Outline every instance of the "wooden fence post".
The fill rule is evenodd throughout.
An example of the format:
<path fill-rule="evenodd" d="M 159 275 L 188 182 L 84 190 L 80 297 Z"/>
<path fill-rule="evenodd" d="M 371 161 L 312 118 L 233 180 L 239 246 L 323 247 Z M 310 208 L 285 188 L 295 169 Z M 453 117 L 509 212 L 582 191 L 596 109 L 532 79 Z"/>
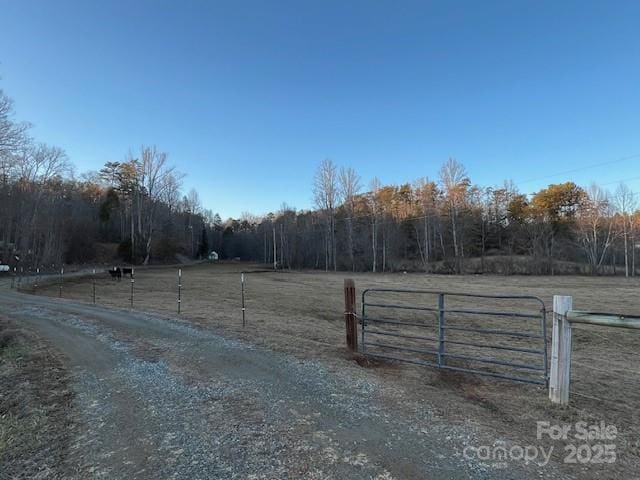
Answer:
<path fill-rule="evenodd" d="M 551 402 L 566 405 L 569 401 L 569 397 L 572 337 L 571 325 L 567 317 L 567 313 L 572 310 L 572 296 L 553 296 L 553 313 L 552 346 L 551 362 L 549 386 L 549 397 Z"/>
<path fill-rule="evenodd" d="M 348 348 L 352 351 L 357 351 L 357 332 L 356 313 L 355 284 L 353 279 L 344 279 L 345 310 L 346 340 Z"/>

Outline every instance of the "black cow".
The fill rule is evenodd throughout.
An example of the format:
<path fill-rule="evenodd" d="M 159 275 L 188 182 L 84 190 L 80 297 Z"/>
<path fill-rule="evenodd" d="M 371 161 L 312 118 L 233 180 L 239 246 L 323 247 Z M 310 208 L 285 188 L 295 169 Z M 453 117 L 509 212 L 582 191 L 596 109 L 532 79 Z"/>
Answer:
<path fill-rule="evenodd" d="M 115 267 L 112 269 L 108 270 L 108 271 L 112 278 L 119 281 L 122 277 L 122 269 L 121 271 L 120 267 Z"/>

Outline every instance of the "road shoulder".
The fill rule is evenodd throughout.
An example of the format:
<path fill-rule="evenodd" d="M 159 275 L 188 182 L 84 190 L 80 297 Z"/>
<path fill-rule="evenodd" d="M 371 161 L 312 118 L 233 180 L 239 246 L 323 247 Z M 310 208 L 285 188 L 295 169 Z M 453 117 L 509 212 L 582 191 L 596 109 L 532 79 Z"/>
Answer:
<path fill-rule="evenodd" d="M 7 318 L 0 317 L 0 461 L 3 478 L 62 478 L 66 476 L 67 458 L 73 433 L 72 414 L 73 398 L 68 371 L 65 367 L 61 354 L 52 348 L 50 344 L 32 331 Z"/>

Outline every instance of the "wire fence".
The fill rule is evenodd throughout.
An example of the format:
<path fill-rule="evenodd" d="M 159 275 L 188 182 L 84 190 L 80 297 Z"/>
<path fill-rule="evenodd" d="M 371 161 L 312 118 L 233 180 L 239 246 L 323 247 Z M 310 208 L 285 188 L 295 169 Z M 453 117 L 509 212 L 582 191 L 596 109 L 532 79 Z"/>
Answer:
<path fill-rule="evenodd" d="M 635 413 L 640 402 L 639 387 L 640 371 L 634 361 L 638 354 L 620 340 L 611 339 L 617 332 L 623 332 L 624 338 L 632 344 L 640 340 L 640 316 L 633 316 L 610 313 L 588 312 L 574 310 L 572 296 L 554 296 L 554 308 L 551 367 L 549 389 L 549 396 L 552 402 L 567 405 L 573 396 L 605 404 L 611 409 L 624 410 Z M 606 334 L 597 330 L 605 329 Z"/>
<path fill-rule="evenodd" d="M 156 296 L 161 292 L 162 304 L 157 306 L 167 307 L 175 299 L 175 313 L 179 315 L 184 313 L 189 290 L 189 278 L 186 270 L 181 267 L 175 269 L 175 282 L 165 283 L 164 288 L 158 286 L 157 279 L 147 276 L 139 277 L 136 267 L 118 267 L 106 270 L 94 269 L 90 272 L 70 273 L 63 268 L 56 272 L 41 273 L 39 269 L 34 272 L 23 272 L 16 268 L 10 273 L 11 279 L 9 288 L 24 292 L 88 302 L 94 305 L 117 306 L 135 308 L 150 295 Z M 246 285 L 251 274 L 273 273 L 273 270 L 256 269 L 231 273 L 238 280 L 238 312 L 242 327 L 247 327 Z M 143 273 L 149 273 L 149 269 L 143 269 Z M 80 285 L 87 288 L 78 288 Z M 203 286 L 198 284 L 199 289 Z"/>
<path fill-rule="evenodd" d="M 238 326 L 246 327 L 251 324 L 250 308 L 261 308 L 252 298 L 252 277 L 259 274 L 274 274 L 273 270 L 265 269 L 224 271 L 216 273 L 219 277 L 229 277 L 224 296 L 216 294 L 201 276 L 190 277 L 189 269 L 178 267 L 170 275 L 164 267 L 160 282 L 153 269 L 121 268 L 120 275 L 109 270 L 94 269 L 89 272 L 75 273 L 68 272 L 63 268 L 56 272 L 46 271 L 25 272 L 17 269 L 10 273 L 11 277 L 10 287 L 24 291 L 77 300 L 97 305 L 114 306 L 125 308 L 141 308 L 165 311 L 180 315 L 193 313 L 196 302 L 201 310 L 208 305 L 209 313 L 217 302 L 224 301 L 231 305 Z M 631 411 L 640 404 L 640 366 L 635 360 L 640 356 L 640 350 L 635 350 L 633 341 L 629 342 L 630 335 L 639 336 L 640 332 L 626 331 L 624 336 L 602 326 L 575 324 L 570 392 L 576 401 L 601 402 L 619 410 Z M 551 329 L 547 327 L 546 338 L 550 345 L 552 340 Z M 606 386 L 594 389 L 596 383 Z M 607 389 L 619 392 L 609 395 Z M 273 305 L 277 305 L 278 299 L 274 297 Z M 275 277 L 273 283 L 277 283 L 279 278 Z M 459 316 L 467 313 L 455 313 Z M 264 288 L 260 285 L 253 288 Z"/>
<path fill-rule="evenodd" d="M 640 402 L 640 365 L 634 358 L 640 357 L 640 353 L 633 351 L 618 341 L 611 338 L 612 333 L 604 334 L 597 331 L 592 327 L 573 325 L 575 335 L 573 355 L 571 361 L 572 365 L 570 395 L 607 405 L 609 408 L 625 410 L 636 414 Z M 604 363 L 593 364 L 594 360 L 589 353 L 589 349 L 582 348 L 581 341 L 590 337 L 596 337 L 606 346 L 606 350 L 610 353 Z M 605 391 L 619 391 L 622 395 L 597 395 L 589 390 L 589 383 L 596 374 Z M 640 344 L 640 332 L 627 332 L 627 335 L 634 335 Z"/>

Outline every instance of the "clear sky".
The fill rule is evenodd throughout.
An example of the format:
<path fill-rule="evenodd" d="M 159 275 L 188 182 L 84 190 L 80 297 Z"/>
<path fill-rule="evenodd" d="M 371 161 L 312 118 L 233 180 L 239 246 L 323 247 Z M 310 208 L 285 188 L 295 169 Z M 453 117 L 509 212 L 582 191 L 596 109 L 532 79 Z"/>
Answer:
<path fill-rule="evenodd" d="M 466 165 L 473 182 L 490 186 L 511 178 L 527 193 L 547 183 L 571 179 L 585 185 L 594 180 L 605 184 L 627 178 L 634 192 L 640 188 L 640 1 L 380 1 L 217 1 L 0 0 L 0 87 L 15 100 L 19 118 L 33 122 L 35 138 L 64 148 L 80 172 L 99 169 L 106 160 L 122 160 L 128 150 L 144 144 L 157 144 L 187 176 L 184 187 L 198 189 L 205 205 L 225 217 L 276 210 L 283 201 L 302 209 L 311 206 L 311 187 L 315 166 L 325 157 L 358 170 L 365 184 L 375 175 L 384 183 L 398 183 L 436 174 L 441 163 L 451 156 Z"/>

